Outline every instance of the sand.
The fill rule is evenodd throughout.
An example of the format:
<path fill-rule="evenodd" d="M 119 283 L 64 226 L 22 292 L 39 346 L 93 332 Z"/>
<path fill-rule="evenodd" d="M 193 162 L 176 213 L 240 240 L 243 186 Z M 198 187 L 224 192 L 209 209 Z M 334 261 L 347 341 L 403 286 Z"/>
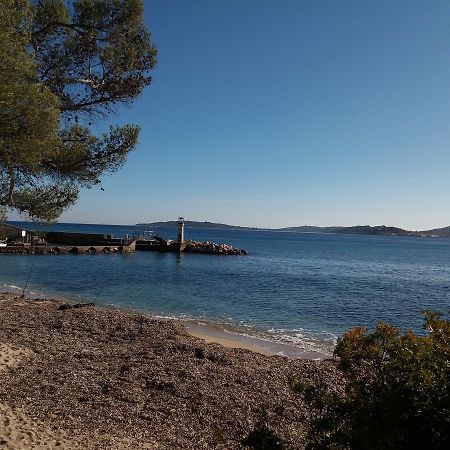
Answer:
<path fill-rule="evenodd" d="M 20 449 L 24 449 L 47 450 L 52 448 L 69 449 L 78 449 L 85 448 L 81 443 L 67 437 L 64 433 L 54 431 L 34 421 L 21 410 L 12 408 L 7 405 L 0 403 L 0 448 L 5 450 Z M 28 349 L 14 347 L 0 342 L 0 373 L 20 364 L 26 363 L 26 359 L 32 357 L 32 352 Z"/>
<path fill-rule="evenodd" d="M 94 439 L 81 435 L 76 439 L 61 430 L 54 430 L 32 419 L 20 408 L 12 408 L 5 404 L 0 403 L 0 450 L 31 450 L 68 449 L 107 448 L 113 450 L 130 449 L 155 450 L 161 448 L 155 443 L 140 443 L 126 438 L 116 439 L 112 442 L 105 436 Z M 27 359 L 32 358 L 34 353 L 29 349 L 11 346 L 0 341 L 0 375 L 4 375 L 10 369 L 27 363 Z M 27 302 L 17 298 L 17 306 L 27 306 Z"/>
<path fill-rule="evenodd" d="M 8 345 L 0 343 L 0 371 L 5 370 L 10 367 L 17 365 L 23 359 L 32 355 L 32 353 L 30 350 L 21 348 L 14 348 Z"/>
<path fill-rule="evenodd" d="M 186 321 L 185 326 L 188 333 L 203 340 L 207 343 L 215 343 L 228 348 L 236 348 L 249 350 L 258 353 L 269 356 L 277 355 L 292 358 L 315 360 L 323 360 L 331 357 L 329 355 L 306 349 L 300 346 L 296 345 L 276 342 L 239 334 L 220 329 L 210 325 L 206 325 L 202 323 L 191 321 Z"/>
<path fill-rule="evenodd" d="M 11 449 L 197 449 L 241 450 L 241 441 L 265 421 L 288 448 L 303 449 L 306 445 L 310 421 L 316 412 L 291 386 L 292 380 L 299 380 L 313 386 L 326 386 L 333 392 L 342 391 L 344 385 L 342 376 L 333 361 L 319 361 L 292 359 L 275 355 L 270 356 L 240 348 L 229 348 L 213 343 L 206 343 L 206 339 L 217 340 L 217 336 L 209 336 L 201 331 L 202 339 L 189 335 L 181 322 L 160 320 L 132 312 L 101 309 L 93 307 L 61 309 L 62 302 L 57 300 L 28 300 L 9 294 L 0 294 L 0 448 Z M 232 346 L 243 345 L 234 336 L 226 334 L 225 344 Z"/>
<path fill-rule="evenodd" d="M 186 328 L 189 334 L 195 337 L 197 337 L 203 340 L 207 343 L 215 343 L 228 348 L 235 348 L 244 349 L 259 353 L 269 356 L 275 354 L 272 352 L 264 349 L 250 342 L 245 342 L 242 336 L 234 336 L 232 335 L 228 336 L 223 333 L 206 328 L 201 327 L 197 325 L 187 325 Z"/>
<path fill-rule="evenodd" d="M 81 449 L 86 448 L 83 444 L 74 440 L 68 438 L 63 433 L 55 432 L 48 428 L 35 422 L 21 411 L 17 409 L 13 409 L 6 405 L 0 404 L 0 448 L 9 450 L 22 449 L 26 449 L 45 450 L 57 448 L 62 449 Z"/>

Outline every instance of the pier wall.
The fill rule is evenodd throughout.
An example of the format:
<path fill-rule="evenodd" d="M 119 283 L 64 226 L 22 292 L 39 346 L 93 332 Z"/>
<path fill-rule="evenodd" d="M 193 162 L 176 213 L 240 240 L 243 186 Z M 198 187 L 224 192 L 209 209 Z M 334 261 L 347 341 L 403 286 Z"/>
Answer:
<path fill-rule="evenodd" d="M 46 234 L 46 238 L 47 242 L 54 244 L 71 245 L 100 245 L 104 242 L 112 241 L 112 235 L 110 234 L 79 233 L 63 232 L 50 232 Z"/>

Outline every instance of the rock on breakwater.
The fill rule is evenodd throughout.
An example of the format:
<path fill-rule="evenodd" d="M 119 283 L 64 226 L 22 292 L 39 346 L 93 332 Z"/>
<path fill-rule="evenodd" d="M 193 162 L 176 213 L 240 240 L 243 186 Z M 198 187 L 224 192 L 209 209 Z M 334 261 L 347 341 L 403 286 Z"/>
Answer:
<path fill-rule="evenodd" d="M 245 250 L 236 248 L 228 244 L 223 243 L 219 244 L 207 241 L 203 242 L 188 240 L 185 241 L 185 245 L 184 252 L 199 253 L 213 254 L 224 255 L 246 255 L 249 253 Z"/>

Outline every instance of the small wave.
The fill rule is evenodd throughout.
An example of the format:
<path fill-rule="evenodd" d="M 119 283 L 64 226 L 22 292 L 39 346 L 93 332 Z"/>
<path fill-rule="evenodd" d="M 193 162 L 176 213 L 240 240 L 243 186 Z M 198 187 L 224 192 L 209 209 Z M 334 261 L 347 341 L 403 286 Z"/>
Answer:
<path fill-rule="evenodd" d="M 3 288 L 4 287 L 12 289 L 22 290 L 23 289 L 19 287 L 14 285 L 7 284 L 3 284 Z"/>
<path fill-rule="evenodd" d="M 202 320 L 202 324 L 219 330 L 226 333 L 235 334 L 252 339 L 253 338 L 272 344 L 282 344 L 292 346 L 299 347 L 307 351 L 315 352 L 327 355 L 331 355 L 334 349 L 336 337 L 334 334 L 326 332 L 317 332 L 310 330 L 291 330 L 270 328 L 265 330 L 246 324 L 245 328 L 242 323 L 237 324 L 223 321 L 224 320 L 213 320 Z M 201 323 L 197 318 L 189 318 L 196 323 Z M 279 355 L 285 355 L 282 350 Z M 180 319 L 180 317 L 175 317 L 175 319 Z"/>
<path fill-rule="evenodd" d="M 266 332 L 272 339 L 276 341 L 300 346 L 308 350 L 313 351 L 324 352 L 328 354 L 332 353 L 337 341 L 337 335 L 326 331 L 321 331 L 305 329 L 295 329 L 291 330 L 270 328 Z"/>

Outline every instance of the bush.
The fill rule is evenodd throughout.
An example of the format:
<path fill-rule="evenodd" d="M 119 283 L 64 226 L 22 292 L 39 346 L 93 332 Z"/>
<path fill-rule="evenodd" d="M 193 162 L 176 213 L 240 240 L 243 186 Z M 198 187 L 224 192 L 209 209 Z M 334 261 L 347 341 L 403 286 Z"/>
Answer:
<path fill-rule="evenodd" d="M 247 437 L 243 439 L 241 443 L 245 447 L 254 450 L 283 450 L 283 445 L 281 439 L 270 430 L 266 424 L 259 424 Z"/>
<path fill-rule="evenodd" d="M 339 340 L 335 350 L 335 356 L 339 357 L 339 364 L 349 380 L 343 397 L 335 396 L 332 401 L 323 403 L 320 415 L 314 422 L 309 449 L 366 449 L 370 450 L 393 449 L 450 449 L 450 321 L 445 319 L 442 314 L 426 311 L 424 327 L 430 332 L 425 336 L 417 336 L 410 330 L 402 336 L 396 328 L 381 322 L 372 334 L 363 328 L 356 328 L 346 333 Z"/>

